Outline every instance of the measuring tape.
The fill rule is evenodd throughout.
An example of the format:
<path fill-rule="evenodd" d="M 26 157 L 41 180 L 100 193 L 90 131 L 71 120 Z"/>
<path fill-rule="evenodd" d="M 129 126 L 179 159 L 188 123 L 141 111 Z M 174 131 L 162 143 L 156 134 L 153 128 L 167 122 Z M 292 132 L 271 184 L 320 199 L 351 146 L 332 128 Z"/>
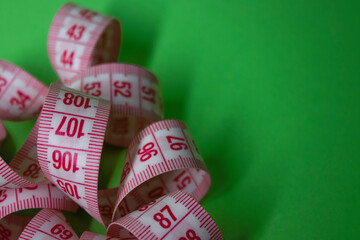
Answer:
<path fill-rule="evenodd" d="M 38 185 L 34 187 L 22 188 L 15 189 L 1 190 L 0 199 L 0 219 L 14 212 L 26 209 L 35 208 L 52 208 L 56 209 L 72 211 L 76 211 L 78 206 L 72 201 L 62 192 L 52 184 L 44 184 L 42 185 Z"/>
<path fill-rule="evenodd" d="M 52 84 L 49 89 L 40 118 L 38 141 L 38 156 L 40 165 L 47 178 L 65 192 L 92 216 L 105 226 L 108 219 L 104 221 L 99 209 L 97 186 L 102 145 L 110 109 L 110 105 L 108 101 L 56 84 Z M 179 189 L 192 195 L 196 200 L 200 200 L 206 193 L 210 185 L 210 177 L 195 144 L 186 127 L 182 122 L 175 120 L 165 120 L 153 124 L 147 127 L 136 136 L 129 146 L 120 184 L 120 192 L 114 208 L 118 210 L 113 213 L 112 220 L 121 217 L 144 204 L 166 193 Z M 146 184 L 141 185 L 151 178 L 152 180 Z"/>
<path fill-rule="evenodd" d="M 61 189 L 72 199 L 98 221 L 105 226 L 109 225 L 111 215 L 113 221 L 120 219 L 118 223 L 112 226 L 119 224 L 124 228 L 132 226 L 124 224 L 123 217 L 131 216 L 137 208 L 156 199 L 160 196 L 179 190 L 183 191 L 171 196 L 176 202 L 183 197 L 189 201 L 189 197 L 184 197 L 185 192 L 191 195 L 198 201 L 204 196 L 210 185 L 210 177 L 194 142 L 184 123 L 177 120 L 165 120 L 149 125 L 135 137 L 129 146 L 120 183 L 119 192 L 116 202 L 114 202 L 114 189 L 101 191 L 103 193 L 98 193 L 97 186 L 101 152 L 110 105 L 108 101 L 66 87 L 59 84 L 52 84 L 49 89 L 40 118 L 38 141 L 38 154 L 40 165 L 47 178 Z M 113 227 L 109 229 L 109 234 L 114 235 Z M 189 213 L 196 212 L 194 207 Z M 179 194 L 180 198 L 174 197 Z M 176 204 L 172 203 L 176 209 Z"/>
<path fill-rule="evenodd" d="M 112 219 L 113 221 L 164 194 L 179 190 L 183 191 L 191 195 L 198 201 L 205 195 L 210 185 L 210 178 L 206 167 L 188 130 L 183 122 L 176 120 L 165 120 L 150 125 L 137 135 L 134 140 L 130 143 L 126 158 L 120 183 L 120 189 L 114 213 Z"/>
<path fill-rule="evenodd" d="M 221 239 L 222 235 L 215 223 L 207 213 L 195 200 L 185 193 L 180 191 L 177 191 L 161 197 L 145 205 L 126 216 L 110 224 L 107 233 L 109 236 L 88 232 L 84 232 L 80 238 L 82 240 L 90 240 L 143 239 L 178 239 L 182 240 L 201 239 Z M 44 209 L 37 214 L 27 225 L 18 239 L 70 239 L 75 240 L 79 239 L 76 234 L 66 220 L 62 213 L 58 211 L 49 209 Z M 27 218 L 24 223 L 28 222 Z"/>
<path fill-rule="evenodd" d="M 28 187 L 34 187 L 38 184 L 44 184 L 48 182 L 40 168 L 37 157 L 37 142 L 38 126 L 38 122 L 37 122 L 28 137 L 24 144 L 11 161 L 8 166 L 5 160 L 0 157 L 0 189 L 8 189 Z"/>
<path fill-rule="evenodd" d="M 71 83 L 70 79 L 90 66 L 101 63 L 112 62 L 116 62 L 120 47 L 120 42 L 121 34 L 119 21 L 110 17 L 102 15 L 87 9 L 69 3 L 61 7 L 52 21 L 48 36 L 48 42 L 47 46 L 50 59 L 52 65 L 62 82 L 66 85 Z"/>
<path fill-rule="evenodd" d="M 71 197 L 74 201 L 88 212 L 91 216 L 104 225 L 98 207 L 97 191 L 98 175 L 101 154 L 106 125 L 110 109 L 110 105 L 108 101 L 77 91 L 76 91 L 54 83 L 50 86 L 48 95 L 45 100 L 40 119 L 38 138 L 38 156 L 40 165 L 46 177 Z"/>
<path fill-rule="evenodd" d="M 202 239 L 222 239 L 222 235 L 219 229 L 215 223 L 205 210 L 191 197 L 187 194 L 181 191 L 175 191 L 145 205 L 137 210 L 132 212 L 124 217 L 110 224 L 107 234 L 111 236 L 120 236 L 126 238 L 137 237 L 133 239 L 177 239 L 181 240 Z"/>
<path fill-rule="evenodd" d="M 17 121 L 30 119 L 36 117 L 40 111 L 47 92 L 47 88 L 35 78 L 20 68 L 10 63 L 0 59 L 0 119 L 5 120 Z"/>
<path fill-rule="evenodd" d="M 26 240 L 31 239 L 57 239 L 55 240 L 62 239 L 77 240 L 79 239 L 74 231 L 71 227 L 66 220 L 64 216 L 61 212 L 49 209 L 42 210 L 30 221 L 22 232 L 18 239 Z"/>
<path fill-rule="evenodd" d="M 103 64 L 88 68 L 75 77 L 71 79 L 70 87 L 107 100 L 111 101 L 111 112 L 105 137 L 105 142 L 119 146 L 128 146 L 130 141 L 138 132 L 151 123 L 162 119 L 163 113 L 159 82 L 157 78 L 149 71 L 139 66 L 121 63 L 111 63 L 109 64 Z"/>
<path fill-rule="evenodd" d="M 7 239 L 79 239 L 66 220 L 59 210 L 75 211 L 79 205 L 107 229 L 107 236 L 84 231 L 80 239 L 177 239 L 181 240 L 206 239 L 223 239 L 219 229 L 213 220 L 197 202 L 203 198 L 210 186 L 210 176 L 204 162 L 186 125 L 178 120 L 161 120 L 163 116 L 159 82 L 152 73 L 138 66 L 120 63 L 105 63 L 116 60 L 120 45 L 120 25 L 118 21 L 72 4 L 66 4 L 57 13 L 51 25 L 48 40 L 48 48 L 51 62 L 62 83 L 52 83 L 49 88 L 39 87 L 37 94 L 38 98 L 37 111 L 35 106 L 26 104 L 22 112 L 12 113 L 11 100 L 2 102 L 1 107 L 9 109 L 0 115 L 2 119 L 20 120 L 32 117 L 42 108 L 39 118 L 23 146 L 9 164 L 0 158 L 0 219 L 0 238 Z M 100 159 L 104 141 L 117 146 L 129 146 L 118 188 L 98 190 Z M 28 208 L 46 208 L 31 219 L 25 217 L 16 224 L 15 217 L 11 213 Z M 6 83 L 13 81 L 8 81 L 9 72 L 14 72 L 11 79 L 17 79 L 22 70 L 2 60 L 0 73 L 6 72 Z M 10 84 L 5 88 L 0 88 L 0 94 L 16 92 L 16 84 Z M 0 124 L 0 142 L 2 133 L 7 134 Z M 30 82 L 38 82 L 33 77 Z"/>

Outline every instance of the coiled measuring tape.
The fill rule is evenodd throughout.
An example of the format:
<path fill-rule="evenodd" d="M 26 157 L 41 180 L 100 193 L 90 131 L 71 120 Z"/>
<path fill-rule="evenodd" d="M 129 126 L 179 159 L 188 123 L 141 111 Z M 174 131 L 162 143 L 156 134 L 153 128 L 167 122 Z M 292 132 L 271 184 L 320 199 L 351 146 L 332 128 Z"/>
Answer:
<path fill-rule="evenodd" d="M 7 164 L 5 160 L 0 157 L 0 189 L 8 189 L 28 187 L 34 187 L 38 184 L 44 184 L 48 182 L 40 168 L 39 163 L 37 157 L 37 146 L 38 122 L 37 122 L 28 137 L 24 144 L 11 161 Z"/>
<path fill-rule="evenodd" d="M 0 207 L 0 236 L 6 239 L 79 239 L 68 224 L 61 212 L 52 209 L 75 211 L 78 205 L 83 208 L 100 223 L 107 228 L 107 236 L 84 231 L 80 239 L 178 239 L 182 240 L 203 239 L 223 239 L 220 230 L 212 219 L 198 203 L 206 193 L 210 185 L 210 176 L 199 152 L 185 124 L 177 120 L 162 120 L 162 107 L 158 80 L 153 74 L 137 66 L 118 63 L 110 63 L 89 67 L 98 62 L 114 61 L 117 55 L 120 39 L 120 29 L 118 21 L 72 4 L 66 4 L 55 16 L 49 33 L 48 46 L 51 61 L 64 85 L 52 83 L 47 91 L 46 99 L 38 97 L 42 110 L 40 116 L 24 145 L 9 164 L 0 159 Z M 104 139 L 111 144 L 128 147 L 119 188 L 98 190 L 100 159 Z M 21 218 L 10 213 L 28 208 L 45 208 L 31 220 L 27 217 Z M 14 120 L 22 119 L 25 114 L 13 115 Z M 36 115 L 35 110 L 29 116 Z M 7 91 L 14 91 L 12 86 Z"/>

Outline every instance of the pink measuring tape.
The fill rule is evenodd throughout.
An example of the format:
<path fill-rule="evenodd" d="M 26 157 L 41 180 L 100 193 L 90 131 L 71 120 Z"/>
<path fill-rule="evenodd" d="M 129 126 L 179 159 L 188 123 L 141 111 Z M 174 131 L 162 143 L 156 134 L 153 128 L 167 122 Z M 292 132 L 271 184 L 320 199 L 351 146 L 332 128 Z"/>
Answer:
<path fill-rule="evenodd" d="M 70 3 L 63 6 L 57 13 L 53 20 L 49 31 L 48 40 L 48 51 L 52 65 L 62 82 L 66 85 L 70 83 L 70 79 L 82 71 L 89 67 L 100 63 L 115 62 L 117 59 L 120 47 L 120 42 L 121 34 L 119 21 L 117 20 L 80 7 Z"/>
<path fill-rule="evenodd" d="M 105 240 L 128 239 L 177 239 L 181 240 L 196 239 L 221 239 L 221 233 L 215 223 L 202 207 L 197 202 L 184 192 L 178 191 L 161 197 L 140 208 L 128 215 L 111 224 L 108 229 L 108 236 L 103 235 L 90 232 L 84 232 L 80 238 L 82 240 Z M 26 227 L 21 233 L 19 239 L 70 239 L 77 240 L 79 239 L 60 211 L 48 209 L 41 210 L 29 223 L 29 219 L 25 218 Z"/>
<path fill-rule="evenodd" d="M 14 121 L 25 120 L 36 117 L 39 113 L 41 109 L 44 98 L 47 92 L 47 88 L 45 86 L 32 76 L 18 67 L 6 61 L 0 60 L 0 119 Z"/>
<path fill-rule="evenodd" d="M 210 239 L 223 239 L 221 232 L 213 220 L 197 202 L 201 200 L 210 187 L 210 177 L 204 162 L 186 125 L 178 120 L 162 120 L 162 105 L 158 80 L 152 73 L 138 66 L 120 63 L 108 63 L 92 66 L 98 63 L 116 61 L 120 43 L 120 26 L 118 21 L 72 4 L 67 4 L 59 10 L 51 26 L 48 41 L 50 59 L 63 85 L 55 82 L 48 88 L 39 88 L 38 103 L 42 108 L 39 118 L 24 145 L 9 164 L 0 158 L 0 206 L 0 236 L 6 239 L 79 239 L 64 217 L 58 210 L 75 211 L 79 205 L 107 229 L 107 236 L 84 231 L 80 239 L 172 239 L 187 240 Z M 117 146 L 127 146 L 128 150 L 118 188 L 98 190 L 100 160 L 104 141 Z M 26 105 L 22 112 L 13 113 L 8 103 L 3 105 L 9 109 L 0 115 L 2 119 L 20 120 L 36 115 L 37 111 L 28 111 Z M 14 218 L 10 213 L 29 208 L 45 208 L 33 218 L 25 217 L 16 224 Z M 6 133 L 0 123 L 0 139 Z M 15 84 L 5 90 L 10 93 L 15 91 Z M 46 98 L 42 89 L 46 89 Z"/>

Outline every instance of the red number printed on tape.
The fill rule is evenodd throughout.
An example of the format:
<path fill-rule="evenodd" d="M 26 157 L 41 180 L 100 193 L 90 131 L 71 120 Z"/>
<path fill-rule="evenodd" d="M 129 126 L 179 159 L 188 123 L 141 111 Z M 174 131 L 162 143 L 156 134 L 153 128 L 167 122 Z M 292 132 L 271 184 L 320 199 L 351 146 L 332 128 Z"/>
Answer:
<path fill-rule="evenodd" d="M 18 67 L 6 61 L 0 60 L 0 119 L 16 121 L 30 119 L 36 117 L 40 111 L 47 91 L 46 87 L 36 79 Z"/>
<path fill-rule="evenodd" d="M 74 211 L 77 209 L 77 206 L 63 193 L 57 188 L 51 184 L 46 184 L 42 185 L 39 185 L 35 187 L 24 188 L 14 189 L 2 190 L 0 194 L 0 219 L 13 212 L 31 208 L 50 208 L 63 210 Z"/>
<path fill-rule="evenodd" d="M 63 6 L 57 13 L 53 20 L 49 31 L 48 40 L 48 51 L 52 65 L 63 83 L 68 85 L 70 79 L 88 67 L 99 63 L 116 61 L 118 55 L 120 44 L 120 25 L 117 20 L 80 7 L 70 3 Z"/>
<path fill-rule="evenodd" d="M 111 144 L 119 146 L 128 146 L 132 138 L 142 129 L 151 123 L 162 119 L 162 101 L 160 95 L 160 89 L 158 80 L 152 73 L 138 66 L 120 63 L 113 63 L 94 66 L 84 71 L 80 74 L 71 79 L 70 87 L 87 93 L 91 95 L 106 99 L 111 102 L 111 113 L 105 138 L 105 141 Z"/>
<path fill-rule="evenodd" d="M 54 239 L 75 240 L 79 239 L 75 232 L 67 222 L 65 218 L 61 212 L 54 210 L 48 209 L 44 209 L 39 212 L 29 223 L 25 228 L 21 234 L 19 238 L 23 240 L 34 239 Z"/>
<path fill-rule="evenodd" d="M 185 193 L 180 191 L 178 191 L 165 195 L 112 223 L 108 226 L 107 236 L 89 232 L 84 232 L 80 238 L 82 240 L 105 240 L 128 239 L 141 239 L 145 240 L 149 239 L 179 239 L 183 240 L 202 239 L 223 239 L 221 232 L 213 220 L 201 206 L 195 200 Z M 20 239 L 79 239 L 71 227 L 66 221 L 61 212 L 49 209 L 45 209 L 38 213 L 27 225 L 19 238 Z M 10 230 L 4 228 L 5 234 L 11 234 Z"/>
<path fill-rule="evenodd" d="M 100 222 L 104 224 L 100 213 L 98 201 L 97 184 L 98 174 L 103 141 L 107 121 L 110 109 L 109 103 L 105 100 L 100 99 L 84 93 L 69 89 L 58 84 L 52 84 L 49 89 L 40 118 L 40 123 L 38 139 L 38 154 L 40 165 L 47 178 L 82 207 L 91 215 Z"/>
<path fill-rule="evenodd" d="M 7 216 L 10 213 L 30 208 L 51 208 L 64 210 L 75 211 L 78 207 L 68 197 L 57 188 L 51 184 L 46 184 L 48 182 L 40 168 L 37 158 L 37 145 L 38 121 L 34 127 L 25 143 L 9 164 L 8 166 L 0 156 L 0 189 L 2 189 L 0 192 L 0 219 L 6 216 L 7 217 L 0 221 L 0 226 L 4 226 L 8 219 L 16 217 L 11 215 Z M 17 239 L 23 228 L 23 221 L 19 220 L 9 228 L 11 235 L 7 236 L 2 235 L 3 239 Z"/>
<path fill-rule="evenodd" d="M 198 201 L 205 195 L 210 185 L 210 177 L 201 156 L 198 152 L 196 147 L 185 124 L 177 120 L 165 120 L 152 124 L 139 133 L 130 144 L 127 154 L 120 185 L 119 196 L 116 203 L 116 211 L 113 217 L 114 220 L 136 209 L 140 206 L 170 192 L 181 190 L 191 195 Z"/>
<path fill-rule="evenodd" d="M 8 189 L 24 187 L 33 187 L 39 184 L 49 183 L 48 182 L 40 168 L 37 157 L 37 143 L 38 125 L 37 121 L 29 136 L 22 147 L 8 165 L 0 156 L 0 189 Z"/>
<path fill-rule="evenodd" d="M 185 193 L 180 191 L 177 191 L 170 194 L 166 195 L 143 207 L 110 224 L 108 230 L 108 235 L 113 236 L 131 237 L 132 235 L 139 239 L 179 239 L 183 240 L 194 239 L 223 239 L 222 235 L 216 224 L 203 208 L 195 200 Z"/>

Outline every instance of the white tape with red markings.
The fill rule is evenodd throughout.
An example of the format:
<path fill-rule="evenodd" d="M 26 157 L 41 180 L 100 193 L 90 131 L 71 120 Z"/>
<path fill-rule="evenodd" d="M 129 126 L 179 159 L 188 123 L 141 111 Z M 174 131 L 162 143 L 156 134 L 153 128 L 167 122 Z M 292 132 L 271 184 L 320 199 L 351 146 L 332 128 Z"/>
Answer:
<path fill-rule="evenodd" d="M 58 84 L 52 84 L 49 89 L 40 118 L 38 142 L 38 154 L 40 165 L 48 179 L 54 183 L 98 221 L 106 227 L 109 223 L 109 216 L 105 216 L 100 206 L 104 209 L 106 205 L 110 210 L 113 206 L 112 222 L 132 212 L 143 205 L 165 194 L 180 190 L 191 195 L 198 201 L 204 196 L 210 185 L 210 177 L 195 144 L 186 127 L 180 120 L 165 120 L 152 124 L 139 133 L 130 144 L 123 171 L 117 200 L 114 203 L 114 190 L 109 190 L 113 193 L 112 200 L 106 197 L 106 190 L 101 194 L 97 191 L 98 174 L 102 146 L 105 133 L 105 128 L 110 109 L 110 103 L 106 101 L 84 93 L 73 90 Z M 105 205 L 104 200 L 99 198 L 107 198 Z"/>
<path fill-rule="evenodd" d="M 45 96 L 47 92 L 47 88 L 40 82 L 28 73 L 16 66 L 3 60 L 0 60 L 0 119 L 5 120 L 17 121 L 30 119 L 36 117 L 40 111 Z"/>
<path fill-rule="evenodd" d="M 0 157 L 0 189 L 9 189 L 25 187 L 33 187 L 39 184 L 43 184 L 48 183 L 48 181 L 41 170 L 37 157 L 37 142 L 38 126 L 38 122 L 37 122 L 28 137 L 24 144 L 14 157 L 10 162 L 9 165 Z"/>
<path fill-rule="evenodd" d="M 200 154 L 187 128 L 183 122 L 176 120 L 164 120 L 153 124 L 147 127 L 136 136 L 129 146 L 121 180 L 119 195 L 116 204 L 116 211 L 113 216 L 113 221 L 136 209 L 147 202 L 151 201 L 158 196 L 178 190 L 184 191 L 192 196 L 198 201 L 205 195 L 210 185 L 210 177 Z"/>
<path fill-rule="evenodd" d="M 143 239 L 172 239 L 187 240 L 210 239 L 221 239 L 222 237 L 220 230 L 215 223 L 203 208 L 194 199 L 184 192 L 176 191 L 163 196 L 145 205 L 129 214 L 110 224 L 107 232 L 108 236 L 89 232 L 84 232 L 80 238 L 82 240 L 90 240 Z M 37 214 L 31 221 L 25 219 L 24 223 L 28 223 L 18 239 L 70 239 L 75 240 L 79 239 L 60 211 L 48 209 L 44 209 Z"/>
<path fill-rule="evenodd" d="M 78 205 L 87 211 L 90 215 L 107 228 L 107 236 L 84 231 L 80 239 L 172 239 L 187 240 L 210 239 L 223 239 L 220 231 L 213 220 L 197 202 L 201 200 L 210 187 L 210 176 L 199 152 L 185 124 L 178 120 L 161 120 L 163 115 L 160 89 L 158 79 L 150 72 L 138 66 L 120 63 L 106 63 L 115 61 L 120 47 L 120 25 L 117 20 L 71 4 L 66 4 L 57 13 L 52 23 L 48 38 L 48 48 L 51 62 L 61 81 L 65 85 L 53 84 L 48 89 L 22 70 L 4 61 L 0 61 L 0 98 L 5 99 L 0 106 L 0 119 L 13 120 L 29 119 L 37 114 L 42 105 L 42 110 L 39 118 L 24 145 L 9 164 L 0 159 L 0 216 L 4 231 L 0 231 L 8 239 L 21 235 L 18 239 L 79 239 L 65 220 L 61 212 L 47 209 L 43 210 L 24 228 L 29 219 L 25 217 L 21 226 L 2 223 L 12 217 L 10 213 L 29 208 L 47 208 L 74 211 Z M 128 147 L 119 188 L 98 190 L 100 159 L 104 140 L 110 144 Z M 6 133 L 0 122 L 0 139 Z M 27 93 L 27 88 L 34 88 L 38 88 L 36 93 Z M 18 103 L 18 109 L 13 110 L 12 101 Z M 104 64 L 93 66 L 98 63 Z"/>
<path fill-rule="evenodd" d="M 119 146 L 128 146 L 131 139 L 142 129 L 151 123 L 162 119 L 162 103 L 160 91 L 159 81 L 152 73 L 145 69 L 135 65 L 120 63 L 111 63 L 98 65 L 85 70 L 80 74 L 71 79 L 71 83 L 69 87 L 85 92 L 89 94 L 109 100 L 111 103 L 111 112 L 106 132 L 105 141 L 108 143 Z"/>
<path fill-rule="evenodd" d="M 119 21 L 110 17 L 102 15 L 84 8 L 68 3 L 63 6 L 57 13 L 53 20 L 49 31 L 48 40 L 48 51 L 52 65 L 62 82 L 66 85 L 71 83 L 70 79 L 88 67 L 96 64 L 116 61 L 120 47 L 121 30 Z"/>
<path fill-rule="evenodd" d="M 110 109 L 109 103 L 105 100 L 88 95 L 65 87 L 58 84 L 52 84 L 49 89 L 49 92 L 44 104 L 40 119 L 38 142 L 38 156 L 40 165 L 46 177 L 71 197 L 76 202 L 98 221 L 104 225 L 98 207 L 97 187 L 99 167 L 104 135 L 105 135 L 106 125 Z"/>
<path fill-rule="evenodd" d="M 110 224 L 108 231 L 108 235 L 113 236 L 129 237 L 134 236 L 138 239 L 168 239 L 193 240 L 204 239 L 222 239 L 222 235 L 218 227 L 206 211 L 189 195 L 181 191 L 175 191 L 159 198 L 145 205 L 137 210 L 132 212 L 124 217 Z"/>
<path fill-rule="evenodd" d="M 39 212 L 27 225 L 18 238 L 22 240 L 33 239 L 43 240 L 53 239 L 57 240 L 58 239 L 62 239 L 77 240 L 79 239 L 74 231 L 68 223 L 62 213 L 58 211 L 50 209 L 44 209 Z"/>
<path fill-rule="evenodd" d="M 74 211 L 77 209 L 77 205 L 66 196 L 62 191 L 57 188 L 52 184 L 44 184 L 33 187 L 2 190 L 0 197 L 0 219 L 16 211 L 33 208 L 51 208 L 63 210 Z"/>

